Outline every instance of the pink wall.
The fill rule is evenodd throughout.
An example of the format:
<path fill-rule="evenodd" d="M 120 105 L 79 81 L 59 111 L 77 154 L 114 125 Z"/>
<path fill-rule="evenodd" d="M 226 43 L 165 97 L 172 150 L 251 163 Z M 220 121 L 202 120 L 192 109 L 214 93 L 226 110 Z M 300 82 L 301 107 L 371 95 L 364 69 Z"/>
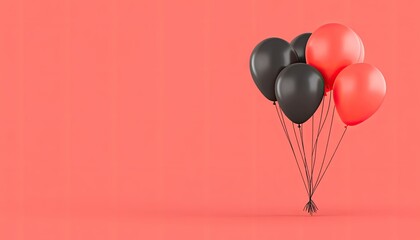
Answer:
<path fill-rule="evenodd" d="M 289 40 L 301 33 L 310 31 L 327 22 L 340 22 L 353 28 L 363 39 L 366 51 L 366 61 L 378 67 L 387 79 L 388 92 L 381 109 L 368 121 L 350 129 L 315 198 L 323 213 L 390 211 L 395 213 L 419 211 L 420 156 L 418 142 L 420 132 L 418 59 L 420 36 L 418 6 L 407 0 L 381 2 L 361 0 L 227 1 L 218 0 L 186 1 L 75 0 L 5 1 L 0 1 L 0 213 L 8 227 L 19 229 L 23 216 L 140 215 L 146 213 L 205 214 L 300 214 L 306 198 L 296 167 L 272 105 L 258 91 L 249 75 L 248 58 L 253 48 L 263 37 L 276 36 Z"/>

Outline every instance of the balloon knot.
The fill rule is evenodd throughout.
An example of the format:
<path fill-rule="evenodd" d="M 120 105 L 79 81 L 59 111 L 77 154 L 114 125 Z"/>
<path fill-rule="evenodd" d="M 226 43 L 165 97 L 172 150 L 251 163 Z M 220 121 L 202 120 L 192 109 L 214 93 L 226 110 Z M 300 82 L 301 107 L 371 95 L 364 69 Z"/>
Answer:
<path fill-rule="evenodd" d="M 276 105 L 275 101 L 273 101 L 273 105 Z"/>
<path fill-rule="evenodd" d="M 301 124 L 298 124 L 298 128 L 302 127 L 301 126 Z"/>

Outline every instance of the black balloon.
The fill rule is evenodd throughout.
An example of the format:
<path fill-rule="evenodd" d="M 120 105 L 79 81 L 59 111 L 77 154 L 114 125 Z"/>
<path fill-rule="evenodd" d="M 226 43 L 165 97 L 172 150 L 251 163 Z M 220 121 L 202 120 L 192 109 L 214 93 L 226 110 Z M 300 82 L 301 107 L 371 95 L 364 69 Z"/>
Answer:
<path fill-rule="evenodd" d="M 305 51 L 308 40 L 311 35 L 311 33 L 306 33 L 302 34 L 293 39 L 291 43 L 292 48 L 295 50 L 298 56 L 299 62 L 304 63 L 306 63 Z"/>
<path fill-rule="evenodd" d="M 293 122 L 297 124 L 301 124 L 305 122 L 314 114 L 321 102 L 324 94 L 324 81 L 321 73 L 312 66 L 302 63 L 297 63 L 289 66 L 282 70 L 278 76 L 275 86 L 275 91 L 278 102 L 285 115 Z"/>
<path fill-rule="evenodd" d="M 289 65 L 298 61 L 298 58 L 295 52 L 292 48 L 290 44 L 284 40 L 279 38 L 269 38 L 264 40 L 255 47 L 251 55 L 250 62 L 250 68 L 253 79 L 255 83 L 264 96 L 268 99 L 272 101 L 276 101 L 274 86 L 278 75 L 283 68 Z"/>

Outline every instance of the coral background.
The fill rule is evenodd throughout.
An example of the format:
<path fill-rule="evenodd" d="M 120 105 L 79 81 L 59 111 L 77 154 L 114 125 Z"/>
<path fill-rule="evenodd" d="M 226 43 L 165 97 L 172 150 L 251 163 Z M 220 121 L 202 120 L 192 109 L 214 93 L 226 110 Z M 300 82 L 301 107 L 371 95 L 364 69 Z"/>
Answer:
<path fill-rule="evenodd" d="M 420 52 L 419 3 L 415 1 L 325 0 L 320 1 L 300 0 L 287 1 L 261 0 L 226 1 L 222 0 L 179 1 L 163 0 L 152 1 L 116 0 L 0 0 L 0 239 L 309 239 L 419 239 L 420 213 L 420 160 L 418 137 L 420 133 L 418 56 Z M 340 22 L 354 29 L 364 41 L 367 61 L 379 68 L 387 80 L 387 96 L 381 108 L 371 119 L 349 130 L 333 163 L 315 196 L 320 212 L 315 217 L 309 217 L 301 211 L 307 198 L 289 148 L 272 105 L 258 91 L 251 79 L 248 67 L 249 56 L 254 46 L 264 38 L 274 36 L 289 40 L 303 32 L 310 32 L 327 22 Z M 335 123 L 337 127 L 341 124 L 338 117 Z"/>

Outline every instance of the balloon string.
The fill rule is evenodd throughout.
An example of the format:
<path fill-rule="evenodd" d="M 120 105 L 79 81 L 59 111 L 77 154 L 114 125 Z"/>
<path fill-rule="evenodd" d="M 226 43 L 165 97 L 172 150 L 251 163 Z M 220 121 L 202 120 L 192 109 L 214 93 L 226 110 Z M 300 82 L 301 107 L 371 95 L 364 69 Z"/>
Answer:
<path fill-rule="evenodd" d="M 301 145 L 298 139 L 295 128 L 295 123 L 294 125 L 291 121 L 293 129 L 295 138 L 298 148 L 299 149 L 302 161 L 305 171 L 305 174 L 306 176 L 309 189 L 310 189 L 309 183 L 310 185 L 309 177 L 309 173 L 307 167 L 306 159 L 305 159 L 301 150 Z M 298 126 L 300 129 L 300 124 Z M 309 193 L 310 195 L 310 190 Z"/>
<path fill-rule="evenodd" d="M 311 152 L 313 152 L 314 144 L 314 121 L 315 115 L 312 116 L 312 121 L 311 128 L 312 126 L 311 137 Z M 314 163 L 313 154 L 311 154 L 311 166 L 310 173 L 311 171 L 310 178 L 310 182 L 311 188 L 313 187 L 313 183 L 312 178 L 313 180 L 313 175 Z"/>
<path fill-rule="evenodd" d="M 323 122 L 322 119 L 322 115 L 323 107 L 321 112 L 320 123 L 321 123 L 322 120 L 322 124 L 318 129 L 318 133 L 315 141 L 315 146 L 317 146 L 319 138 L 319 136 L 326 122 L 326 120 L 328 116 L 330 108 L 331 102 L 332 97 L 331 97 L 332 95 L 330 94 L 327 110 L 323 120 Z M 316 152 L 316 147 L 315 150 Z"/>
<path fill-rule="evenodd" d="M 295 124 L 292 122 L 291 122 L 295 138 L 296 142 L 297 145 L 302 159 L 303 159 L 303 154 L 301 150 L 300 144 L 297 136 L 295 128 Z"/>
<path fill-rule="evenodd" d="M 345 128 L 336 147 L 326 167 L 326 168 L 323 173 L 321 177 L 317 183 L 316 182 L 315 187 L 312 193 L 312 196 L 313 194 L 319 185 L 323 178 L 333 159 L 339 146 L 340 146 L 340 144 L 347 130 L 347 126 L 345 126 Z"/>
<path fill-rule="evenodd" d="M 316 147 L 318 147 L 314 145 L 317 144 L 317 139 L 315 144 L 314 144 L 313 140 L 313 136 L 312 137 L 312 142 L 311 157 L 311 161 L 313 158 L 311 173 L 311 179 L 310 183 L 313 188 L 313 174 L 315 166 L 316 160 Z M 317 133 L 317 138 L 319 137 L 320 129 L 322 121 L 322 117 L 324 109 L 325 101 L 325 96 L 323 96 L 322 101 L 322 106 L 319 121 Z M 314 126 L 314 119 L 315 113 L 312 117 L 312 136 L 313 134 Z"/>
<path fill-rule="evenodd" d="M 309 191 L 309 195 L 312 196 L 312 188 L 310 180 L 311 180 L 310 178 L 309 171 L 309 167 L 307 163 L 307 159 L 306 154 L 304 142 L 303 131 L 303 124 L 301 124 L 300 126 L 299 124 L 299 129 L 301 140 L 303 156 L 304 161 L 308 174 L 308 179 Z"/>
<path fill-rule="evenodd" d="M 330 140 L 332 129 L 333 122 L 335 113 L 334 109 L 336 108 L 334 106 L 332 116 L 330 124 L 329 132 L 328 135 L 325 149 L 323 158 L 322 163 L 320 167 L 317 179 L 315 183 L 316 186 L 320 177 L 325 161 L 327 153 Z"/>
<path fill-rule="evenodd" d="M 328 116 L 331 104 L 332 95 L 330 92 L 330 95 L 326 113 L 324 117 L 322 116 L 324 111 L 325 97 L 323 98 L 322 102 L 322 106 L 319 123 L 318 128 L 318 130 L 314 145 L 314 149 L 312 152 L 312 153 L 314 160 L 314 166 L 316 165 L 317 155 L 318 143 L 320 135 L 325 123 Z M 313 168 L 311 172 L 311 184 L 313 184 L 314 168 Z M 324 120 L 324 121 L 321 120 L 325 119 Z M 322 126 L 321 124 L 322 122 Z"/>
<path fill-rule="evenodd" d="M 323 96 L 322 102 L 322 106 L 320 116 L 318 127 L 317 135 L 319 135 L 321 125 L 322 121 L 322 117 L 324 109 L 325 101 L 325 96 Z M 315 150 L 312 150 L 312 154 L 313 152 Z"/>
<path fill-rule="evenodd" d="M 286 136 L 293 153 L 295 160 L 297 166 L 303 183 L 304 183 L 305 188 L 308 195 L 309 195 L 309 191 L 306 183 L 305 182 L 300 165 L 299 165 L 295 151 L 288 132 L 287 127 L 284 120 L 283 114 L 280 109 L 280 112 L 275 102 L 273 102 L 273 105 L 275 105 L 276 111 L 281 124 Z"/>

